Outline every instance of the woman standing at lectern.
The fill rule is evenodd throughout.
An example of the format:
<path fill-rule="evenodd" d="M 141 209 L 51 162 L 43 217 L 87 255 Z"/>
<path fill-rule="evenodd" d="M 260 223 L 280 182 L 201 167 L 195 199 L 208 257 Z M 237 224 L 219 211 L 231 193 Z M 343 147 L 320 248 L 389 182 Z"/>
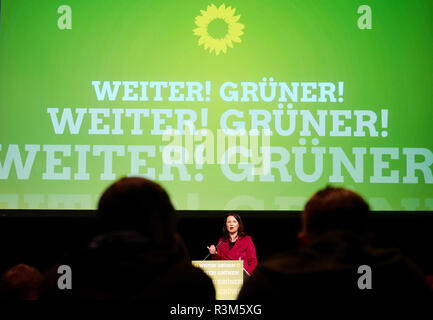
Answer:
<path fill-rule="evenodd" d="M 217 246 L 213 245 L 207 247 L 214 260 L 243 260 L 244 268 L 250 275 L 253 272 L 257 265 L 257 259 L 255 247 L 250 236 L 246 235 L 244 231 L 244 226 L 239 215 L 231 213 L 232 214 L 227 215 L 224 222 L 223 231 L 223 235 L 219 240 Z"/>

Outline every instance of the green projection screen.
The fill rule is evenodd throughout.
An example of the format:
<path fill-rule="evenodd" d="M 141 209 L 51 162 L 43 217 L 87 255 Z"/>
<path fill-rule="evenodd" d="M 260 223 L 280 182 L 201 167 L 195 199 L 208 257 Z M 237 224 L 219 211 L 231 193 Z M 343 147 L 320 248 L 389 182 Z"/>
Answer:
<path fill-rule="evenodd" d="M 111 182 L 123 176 L 146 176 L 159 182 L 168 190 L 178 210 L 299 210 L 316 190 L 330 184 L 354 189 L 366 198 L 375 211 L 433 211 L 433 129 L 433 1 L 394 1 L 300 0 L 251 1 L 108 0 L 102 1 L 2 0 L 1 4 L 0 43 L 0 209 L 94 209 L 99 196 Z"/>

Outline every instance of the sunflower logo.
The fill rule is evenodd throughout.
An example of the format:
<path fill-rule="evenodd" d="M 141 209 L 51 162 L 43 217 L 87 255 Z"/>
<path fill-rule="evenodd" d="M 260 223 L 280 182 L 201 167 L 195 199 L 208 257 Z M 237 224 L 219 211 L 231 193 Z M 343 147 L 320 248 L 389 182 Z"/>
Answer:
<path fill-rule="evenodd" d="M 206 11 L 201 10 L 201 15 L 195 18 L 195 24 L 199 27 L 192 30 L 195 35 L 199 36 L 198 44 L 203 45 L 205 50 L 209 50 L 210 53 L 215 52 L 216 56 L 221 52 L 226 53 L 228 47 L 233 48 L 233 42 L 241 43 L 240 37 L 243 33 L 245 26 L 237 22 L 241 15 L 234 16 L 236 9 L 229 7 L 226 8 L 223 3 L 218 9 L 214 4 L 208 6 Z"/>

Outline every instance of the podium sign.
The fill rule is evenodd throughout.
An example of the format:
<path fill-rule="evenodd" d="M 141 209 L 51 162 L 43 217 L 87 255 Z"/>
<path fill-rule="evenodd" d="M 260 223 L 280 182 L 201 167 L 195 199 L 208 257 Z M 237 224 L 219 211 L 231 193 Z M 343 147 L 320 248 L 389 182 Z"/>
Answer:
<path fill-rule="evenodd" d="M 192 261 L 192 264 L 196 267 L 201 268 L 212 280 L 215 288 L 217 300 L 236 300 L 243 283 L 243 261 L 231 260 L 211 260 L 207 261 Z"/>

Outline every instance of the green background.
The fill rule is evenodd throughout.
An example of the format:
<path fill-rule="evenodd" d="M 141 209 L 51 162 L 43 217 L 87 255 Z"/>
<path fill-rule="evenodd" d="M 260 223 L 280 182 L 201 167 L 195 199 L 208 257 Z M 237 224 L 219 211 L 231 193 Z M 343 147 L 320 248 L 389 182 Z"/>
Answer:
<path fill-rule="evenodd" d="M 162 144 L 159 136 L 131 136 L 127 130 L 120 136 L 88 135 L 89 120 L 84 120 L 82 132 L 78 135 L 55 135 L 46 109 L 50 107 L 63 108 L 121 107 L 209 109 L 208 129 L 217 130 L 222 112 L 233 107 L 247 113 L 249 109 L 277 109 L 277 102 L 225 102 L 219 96 L 219 86 L 225 82 L 260 81 L 264 77 L 286 82 L 316 81 L 331 82 L 345 81 L 344 103 L 294 103 L 294 109 L 359 109 L 372 110 L 389 109 L 388 137 L 319 137 L 319 146 L 349 148 L 362 147 L 433 148 L 433 131 L 431 125 L 433 102 L 433 1 L 367 1 L 372 10 L 373 30 L 359 30 L 357 23 L 359 16 L 356 9 L 365 2 L 340 0 L 325 1 L 309 0 L 259 1 L 111 1 L 44 1 L 2 0 L 1 4 L 0 49 L 0 161 L 3 164 L 8 144 L 18 144 L 23 152 L 25 144 L 83 144 L 158 145 Z M 288 165 L 293 182 L 257 182 L 231 182 L 223 174 L 219 165 L 207 165 L 200 171 L 193 165 L 188 166 L 192 181 L 162 182 L 179 209 L 224 210 L 231 199 L 243 195 L 257 199 L 236 209 L 271 210 L 299 210 L 314 192 L 328 184 L 331 168 L 325 165 L 322 177 L 314 183 L 300 182 L 294 172 L 294 155 Z M 212 99 L 208 102 L 147 102 L 97 101 L 91 80 L 150 81 L 212 81 Z M 37 155 L 29 180 L 18 180 L 13 167 L 9 179 L 0 181 L 0 195 L 18 194 L 18 208 L 28 209 L 53 208 L 45 200 L 39 207 L 29 208 L 22 199 L 25 194 L 40 194 L 47 200 L 49 194 L 87 194 L 92 196 L 91 205 L 82 209 L 94 209 L 98 196 L 111 182 L 98 179 L 103 167 L 102 157 L 88 157 L 87 170 L 91 176 L 90 181 L 42 181 L 45 164 L 44 152 Z M 433 185 L 424 183 L 423 177 L 418 184 L 369 184 L 369 177 L 373 174 L 372 154 L 365 155 L 364 183 L 356 183 L 348 176 L 343 185 L 354 189 L 366 197 L 375 210 L 432 210 Z M 212 2 L 218 7 L 222 4 L 235 8 L 245 29 L 240 42 L 217 57 L 197 45 L 198 37 L 193 35 L 194 19 Z M 67 4 L 72 8 L 72 30 L 59 30 L 57 7 Z M 299 129 L 290 137 L 272 136 L 271 145 L 288 147 L 299 146 Z M 130 171 L 129 156 L 113 160 L 114 171 L 119 178 Z M 391 168 L 400 170 L 400 182 L 405 174 L 405 157 L 400 153 L 400 160 L 391 160 Z M 161 159 L 157 151 L 157 158 L 147 158 L 148 165 L 160 173 Z M 62 159 L 62 165 L 76 168 L 76 156 Z M 291 197 L 284 206 L 277 205 L 274 197 Z M 304 161 L 304 168 L 310 168 L 314 162 L 312 156 Z M 203 173 L 204 179 L 200 182 L 194 181 L 194 174 Z M 306 138 L 308 148 L 312 146 L 314 136 Z M 198 201 L 187 202 L 188 197 L 198 197 Z M 0 200 L 0 209 L 9 207 Z M 324 164 L 331 164 L 327 153 Z"/>

